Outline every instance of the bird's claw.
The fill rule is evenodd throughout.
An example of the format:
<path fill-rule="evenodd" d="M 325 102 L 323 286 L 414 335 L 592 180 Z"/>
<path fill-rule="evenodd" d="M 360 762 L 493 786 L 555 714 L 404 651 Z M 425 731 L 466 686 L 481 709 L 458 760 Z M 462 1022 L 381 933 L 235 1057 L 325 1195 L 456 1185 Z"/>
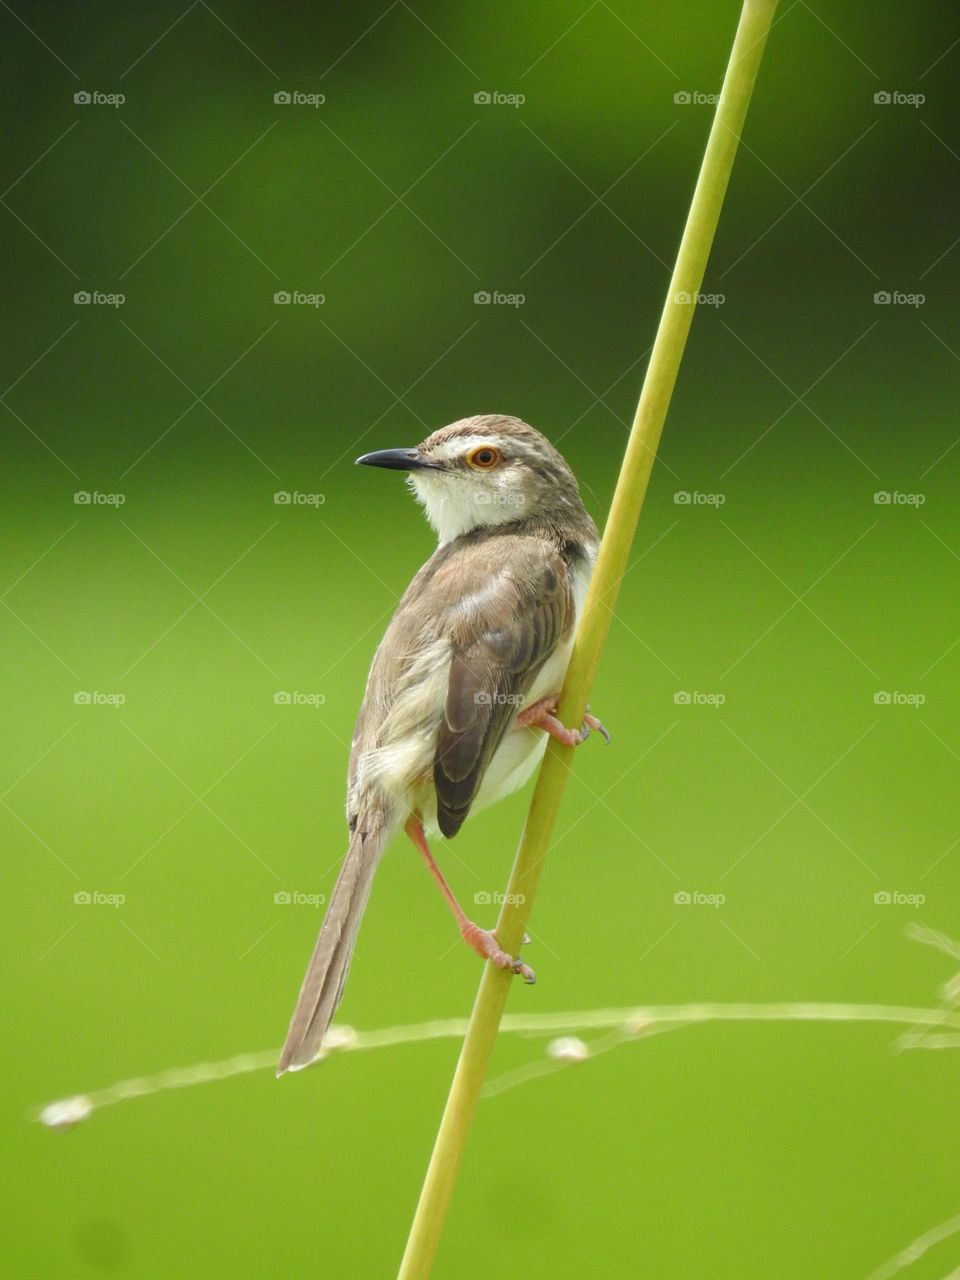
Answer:
<path fill-rule="evenodd" d="M 610 742 L 611 736 L 599 718 L 585 711 L 582 726 L 578 729 L 569 728 L 560 721 L 555 714 L 558 701 L 557 695 L 551 695 L 527 707 L 518 715 L 516 723 L 522 727 L 539 728 L 565 746 L 574 747 L 586 741 L 592 730 L 598 731 L 604 738 L 606 743 Z"/>
<path fill-rule="evenodd" d="M 611 735 L 605 726 L 599 718 L 587 712 L 584 714 L 584 723 L 581 730 L 581 742 L 586 740 L 592 730 L 599 732 L 608 746 L 611 741 Z"/>
<path fill-rule="evenodd" d="M 512 957 L 501 949 L 493 931 L 485 930 L 470 922 L 462 930 L 465 941 L 483 958 L 491 961 L 500 968 L 507 969 L 523 978 L 524 982 L 532 986 L 536 981 L 536 973 L 518 957 Z"/>

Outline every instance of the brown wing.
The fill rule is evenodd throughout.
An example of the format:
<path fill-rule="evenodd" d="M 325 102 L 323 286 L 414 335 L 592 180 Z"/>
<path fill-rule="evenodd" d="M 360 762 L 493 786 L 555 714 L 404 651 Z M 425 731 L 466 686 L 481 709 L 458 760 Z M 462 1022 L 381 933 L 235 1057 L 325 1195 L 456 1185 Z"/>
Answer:
<path fill-rule="evenodd" d="M 479 595 L 464 600 L 464 609 L 454 629 L 454 643 L 443 722 L 439 730 L 434 768 L 438 823 L 444 835 L 453 837 L 465 820 L 489 764 L 507 728 L 542 667 L 573 622 L 573 606 L 566 565 L 554 549 L 538 539 L 510 539 L 510 555 L 488 579 Z"/>

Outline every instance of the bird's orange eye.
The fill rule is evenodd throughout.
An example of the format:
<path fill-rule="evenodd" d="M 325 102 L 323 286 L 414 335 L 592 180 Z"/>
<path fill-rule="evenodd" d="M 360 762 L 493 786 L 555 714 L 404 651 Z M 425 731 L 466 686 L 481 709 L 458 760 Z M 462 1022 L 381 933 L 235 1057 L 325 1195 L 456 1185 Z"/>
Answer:
<path fill-rule="evenodd" d="M 489 470 L 496 466 L 501 460 L 501 454 L 497 448 L 490 446 L 482 446 L 472 450 L 467 456 L 466 460 L 469 466 L 478 469 Z"/>

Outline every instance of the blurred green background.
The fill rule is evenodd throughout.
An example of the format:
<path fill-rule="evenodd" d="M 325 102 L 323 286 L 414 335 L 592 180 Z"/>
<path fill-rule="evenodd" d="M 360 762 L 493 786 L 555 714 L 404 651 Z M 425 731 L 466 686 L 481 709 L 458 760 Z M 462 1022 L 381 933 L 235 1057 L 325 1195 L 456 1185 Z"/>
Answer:
<path fill-rule="evenodd" d="M 2 1095 L 10 1175 L 4 1247 L 17 1276 L 391 1276 L 398 1261 L 457 1052 L 452 1041 L 341 1058 L 278 1084 L 269 1072 L 123 1104 L 62 1135 L 28 1122 L 36 1104 L 122 1078 L 280 1044 L 322 911 L 273 897 L 329 893 L 345 843 L 342 805 L 349 739 L 370 658 L 390 611 L 433 540 L 398 477 L 353 469 L 362 450 L 415 443 L 441 424 L 475 412 L 516 412 L 559 443 L 603 522 L 700 158 L 738 13 L 738 3 L 382 4 L 276 6 L 192 3 L 3 6 L 6 59 L 3 580 L 6 728 L 1 774 L 7 1033 Z M 911 919 L 960 935 L 957 678 L 960 629 L 958 119 L 959 18 L 954 5 L 781 3 L 703 290 L 715 297 L 697 316 L 593 703 L 615 735 L 580 752 L 531 928 L 539 986 L 511 993 L 511 1012 L 713 1000 L 931 1003 L 950 962 L 904 940 Z M 741 1026 L 688 1029 L 517 1088 L 482 1104 L 435 1273 L 439 1276 L 861 1277 L 960 1207 L 952 1056 L 891 1052 L 896 1027 Z M 340 1016 L 363 1029 L 468 1013 L 480 974 L 421 864 L 403 844 L 381 866 Z M 503 888 L 528 799 L 527 792 L 476 818 L 439 856 L 463 899 Z M 542 1042 L 501 1040 L 494 1076 L 540 1058 Z M 941 1245 L 909 1274 L 940 1278 L 960 1257 L 958 1242 Z M 724 894 L 722 907 L 675 903 L 676 894 Z M 76 894 L 124 894 L 122 906 L 74 902 Z M 277 505 L 276 491 L 324 497 Z"/>

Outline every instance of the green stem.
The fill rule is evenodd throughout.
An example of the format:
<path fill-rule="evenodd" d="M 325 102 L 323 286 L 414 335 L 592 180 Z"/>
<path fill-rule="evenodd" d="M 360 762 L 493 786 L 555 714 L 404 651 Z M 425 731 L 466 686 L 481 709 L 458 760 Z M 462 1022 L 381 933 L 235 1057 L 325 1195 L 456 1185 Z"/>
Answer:
<path fill-rule="evenodd" d="M 745 0 L 718 104 L 647 371 L 558 710 L 562 723 L 581 724 L 628 558 L 693 315 L 695 299 L 700 290 L 740 136 L 777 0 Z M 425 1280 L 429 1276 L 450 1203 L 459 1166 L 513 977 L 492 965 L 486 965 L 399 1271 L 399 1280 Z M 573 752 L 551 740 L 539 775 L 496 932 L 501 947 L 517 955 L 532 906 Z"/>

